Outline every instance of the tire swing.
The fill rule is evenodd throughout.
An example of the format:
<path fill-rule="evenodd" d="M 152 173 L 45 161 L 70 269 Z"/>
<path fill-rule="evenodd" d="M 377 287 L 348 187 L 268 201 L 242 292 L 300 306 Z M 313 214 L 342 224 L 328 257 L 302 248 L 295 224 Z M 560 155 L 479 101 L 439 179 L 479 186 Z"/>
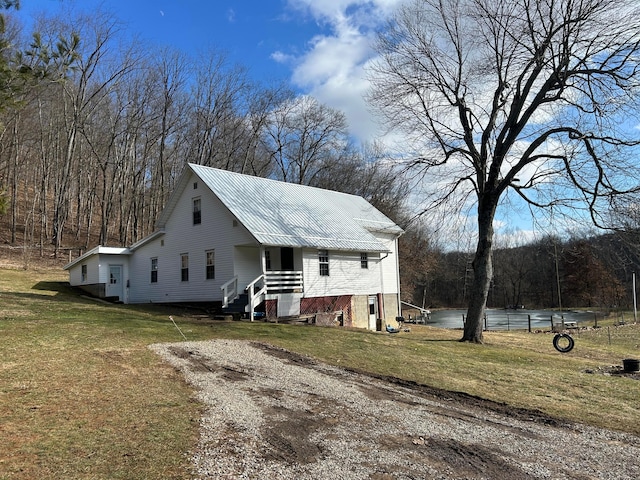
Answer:
<path fill-rule="evenodd" d="M 553 339 L 553 345 L 558 352 L 565 353 L 570 352 L 574 346 L 574 339 L 569 334 L 563 333 L 557 333 Z"/>

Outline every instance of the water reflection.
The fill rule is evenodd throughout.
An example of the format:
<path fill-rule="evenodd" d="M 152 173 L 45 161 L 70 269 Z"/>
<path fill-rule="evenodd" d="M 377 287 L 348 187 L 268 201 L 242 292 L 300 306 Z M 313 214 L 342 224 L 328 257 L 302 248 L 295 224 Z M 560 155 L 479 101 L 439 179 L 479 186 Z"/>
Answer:
<path fill-rule="evenodd" d="M 553 315 L 556 323 L 561 322 L 561 318 L 558 312 L 547 310 L 520 310 L 486 309 L 486 324 L 488 330 L 529 329 L 529 317 L 532 329 L 551 329 L 551 320 Z M 426 325 L 444 328 L 463 328 L 463 320 L 467 313 L 466 309 L 445 310 L 433 311 Z M 596 313 L 587 311 L 577 312 L 572 311 L 561 314 L 565 322 L 576 322 L 577 326 L 583 324 L 593 325 L 596 319 Z M 603 316 L 599 316 L 600 321 Z"/>

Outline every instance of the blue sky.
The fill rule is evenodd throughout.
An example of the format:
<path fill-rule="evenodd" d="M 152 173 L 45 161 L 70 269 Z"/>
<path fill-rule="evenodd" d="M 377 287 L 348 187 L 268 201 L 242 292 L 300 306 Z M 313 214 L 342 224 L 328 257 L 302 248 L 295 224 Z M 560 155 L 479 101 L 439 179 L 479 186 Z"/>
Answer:
<path fill-rule="evenodd" d="M 368 86 L 363 68 L 372 57 L 371 41 L 375 30 L 386 20 L 400 0 L 22 0 L 18 16 L 27 21 L 39 12 L 56 13 L 69 9 L 93 11 L 100 7 L 115 14 L 123 22 L 128 33 L 156 45 L 173 47 L 188 52 L 203 48 L 214 47 L 226 53 L 231 62 L 240 64 L 249 69 L 250 74 L 259 81 L 283 80 L 300 93 L 311 94 L 324 104 L 342 111 L 346 114 L 352 134 L 360 140 L 370 140 L 377 137 L 379 132 L 363 99 Z"/>
<path fill-rule="evenodd" d="M 252 77 L 261 82 L 284 81 L 300 93 L 312 95 L 321 102 L 345 113 L 352 135 L 361 142 L 381 138 L 382 133 L 363 98 L 369 86 L 366 80 L 366 65 L 373 57 L 372 43 L 375 32 L 388 18 L 402 0 L 22 0 L 18 16 L 28 24 L 29 19 L 41 12 L 55 14 L 69 9 L 93 11 L 100 8 L 112 13 L 124 23 L 127 33 L 157 46 L 170 46 L 186 52 L 194 52 L 202 48 L 216 47 L 226 53 L 230 61 L 246 67 Z M 528 239 L 532 234 L 532 223 L 526 212 L 524 222 L 511 212 L 510 219 L 501 224 L 520 228 Z M 461 221 L 469 221 L 462 216 Z"/>

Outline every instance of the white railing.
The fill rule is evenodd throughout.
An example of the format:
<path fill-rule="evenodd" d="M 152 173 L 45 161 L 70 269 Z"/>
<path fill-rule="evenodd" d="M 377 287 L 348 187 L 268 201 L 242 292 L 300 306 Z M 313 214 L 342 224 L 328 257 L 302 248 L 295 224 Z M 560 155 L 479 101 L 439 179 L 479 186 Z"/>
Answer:
<path fill-rule="evenodd" d="M 271 271 L 267 272 L 265 280 L 268 293 L 294 292 L 303 292 L 303 275 L 302 271 Z"/>
<path fill-rule="evenodd" d="M 303 273 L 300 271 L 271 271 L 265 274 L 262 274 L 248 284 L 245 290 L 248 296 L 248 304 L 246 310 L 249 314 L 252 322 L 254 316 L 255 308 L 264 300 L 267 293 L 273 293 L 273 294 L 290 292 L 303 293 Z M 239 296 L 238 285 L 238 278 L 237 276 L 232 279 L 221 286 L 223 297 L 222 307 L 225 308 Z"/>
<path fill-rule="evenodd" d="M 248 307 L 250 317 L 249 317 L 252 322 L 254 319 L 254 315 L 255 309 L 263 300 L 267 290 L 265 279 L 265 275 L 262 274 L 251 282 L 247 287 L 246 290 L 248 297 L 249 302 Z"/>
<path fill-rule="evenodd" d="M 236 276 L 221 286 L 222 293 L 223 299 L 222 303 L 222 307 L 225 308 L 239 296 L 238 287 L 238 277 Z"/>

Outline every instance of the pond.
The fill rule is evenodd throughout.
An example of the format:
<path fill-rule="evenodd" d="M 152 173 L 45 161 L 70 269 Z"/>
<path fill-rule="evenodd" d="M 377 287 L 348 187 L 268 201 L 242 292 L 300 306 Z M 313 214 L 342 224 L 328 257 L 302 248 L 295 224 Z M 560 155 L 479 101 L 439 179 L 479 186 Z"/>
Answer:
<path fill-rule="evenodd" d="M 515 310 L 503 309 L 486 309 L 486 330 L 495 330 L 528 329 L 530 320 L 532 330 L 541 329 L 551 329 L 551 320 L 554 316 L 554 323 L 561 323 L 563 317 L 565 322 L 575 322 L 577 326 L 586 325 L 593 326 L 595 322 L 603 319 L 600 313 L 596 320 L 596 312 L 590 311 L 564 311 L 561 317 L 559 312 L 548 310 L 533 310 L 519 309 Z M 453 309 L 433 311 L 426 325 L 444 328 L 462 328 L 467 309 Z"/>

